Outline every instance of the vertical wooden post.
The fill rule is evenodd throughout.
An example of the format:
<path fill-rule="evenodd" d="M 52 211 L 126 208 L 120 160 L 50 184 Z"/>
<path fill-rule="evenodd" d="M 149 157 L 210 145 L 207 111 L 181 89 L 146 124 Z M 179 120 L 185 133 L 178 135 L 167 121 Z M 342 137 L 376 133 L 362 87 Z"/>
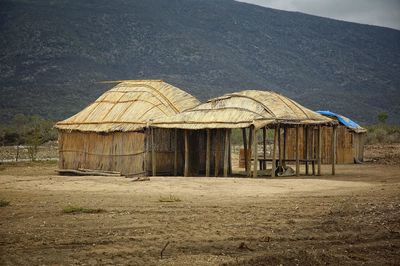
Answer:
<path fill-rule="evenodd" d="M 229 139 L 228 148 L 229 146 L 228 157 L 228 175 L 231 176 L 232 174 L 232 160 L 231 155 L 232 151 L 231 153 L 232 148 L 231 141 L 231 135 L 232 131 L 230 128 L 228 131 Z"/>
<path fill-rule="evenodd" d="M 278 144 L 279 160 L 279 164 L 278 169 L 279 169 L 283 166 L 282 163 L 282 148 L 281 133 L 281 128 L 279 125 L 278 130 Z"/>
<path fill-rule="evenodd" d="M 317 160 L 318 168 L 317 173 L 319 177 L 321 174 L 321 164 L 322 148 L 321 149 L 322 141 L 322 136 L 321 125 L 319 125 L 318 128 L 318 143 Z"/>
<path fill-rule="evenodd" d="M 215 131 L 215 153 L 214 170 L 214 176 L 217 177 L 219 173 L 219 162 L 221 142 L 220 131 L 221 130 L 217 129 Z"/>
<path fill-rule="evenodd" d="M 248 150 L 247 143 L 246 128 L 243 128 L 242 131 L 243 142 L 244 148 L 244 152 L 245 166 L 245 170 L 247 173 L 248 167 Z"/>
<path fill-rule="evenodd" d="M 154 132 L 154 128 L 151 128 L 151 137 L 152 147 L 151 156 L 152 160 L 151 158 L 152 164 L 152 176 L 156 176 L 156 158 L 155 149 Z"/>
<path fill-rule="evenodd" d="M 308 154 L 309 152 L 308 147 L 309 143 L 308 142 L 308 126 L 304 126 L 303 131 L 304 129 L 304 134 L 305 138 L 304 143 L 304 149 L 305 165 L 305 174 L 308 175 L 309 175 L 309 171 Z"/>
<path fill-rule="evenodd" d="M 184 176 L 189 176 L 189 143 L 188 130 L 184 130 L 184 150 L 185 154 L 184 171 Z"/>
<path fill-rule="evenodd" d="M 262 164 L 263 170 L 266 170 L 267 166 L 267 163 L 265 159 L 266 159 L 266 127 L 263 127 L 263 158 L 264 160 Z"/>
<path fill-rule="evenodd" d="M 257 148 L 257 134 L 258 130 L 254 127 L 253 132 L 253 150 L 254 154 L 253 171 L 253 177 L 256 178 L 258 173 L 257 172 L 258 155 Z"/>
<path fill-rule="evenodd" d="M 283 166 L 286 167 L 286 153 L 287 147 L 286 143 L 287 139 L 287 129 L 285 126 L 283 129 Z"/>
<path fill-rule="evenodd" d="M 272 163 L 272 168 L 271 177 L 275 177 L 276 165 L 276 161 L 277 139 L 277 133 L 279 129 L 279 124 L 278 126 L 274 128 L 274 139 L 273 146 Z"/>
<path fill-rule="evenodd" d="M 206 133 L 207 135 L 206 152 L 206 176 L 209 177 L 210 175 L 210 162 L 211 140 L 211 134 L 210 129 L 207 129 Z"/>
<path fill-rule="evenodd" d="M 248 150 L 250 151 L 249 153 L 247 165 L 247 176 L 250 177 L 251 177 L 251 158 L 250 153 L 251 152 L 254 139 L 253 141 L 253 129 L 250 125 L 249 130 L 249 135 Z"/>
<path fill-rule="evenodd" d="M 300 172 L 299 155 L 300 151 L 299 153 L 300 146 L 299 143 L 299 125 L 297 125 L 296 128 L 296 155 L 295 153 L 296 159 L 296 176 L 299 176 Z"/>
<path fill-rule="evenodd" d="M 227 177 L 228 175 L 228 169 L 229 151 L 229 138 L 228 129 L 225 129 L 224 134 L 225 132 L 224 141 L 224 156 L 223 169 L 223 173 L 224 177 Z"/>
<path fill-rule="evenodd" d="M 315 143 L 316 139 L 315 136 L 315 127 L 311 127 L 311 137 L 312 135 L 311 140 L 312 138 L 311 144 L 312 148 L 311 146 L 311 151 L 312 167 L 312 175 L 316 176 L 314 175 L 316 174 L 315 169 L 315 156 L 316 158 Z"/>
<path fill-rule="evenodd" d="M 336 157 L 336 145 L 337 147 L 336 143 L 337 139 L 336 141 L 337 136 L 336 131 L 336 126 L 334 126 L 332 132 L 332 175 L 335 175 L 335 171 Z"/>
<path fill-rule="evenodd" d="M 174 132 L 174 164 L 173 175 L 176 176 L 177 176 L 178 160 L 178 129 L 175 129 Z"/>

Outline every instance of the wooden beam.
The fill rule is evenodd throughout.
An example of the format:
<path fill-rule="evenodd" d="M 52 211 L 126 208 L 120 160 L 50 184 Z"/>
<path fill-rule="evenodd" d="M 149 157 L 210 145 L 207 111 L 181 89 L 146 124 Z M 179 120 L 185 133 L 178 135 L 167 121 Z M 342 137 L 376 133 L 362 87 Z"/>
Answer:
<path fill-rule="evenodd" d="M 244 150 L 245 166 L 245 170 L 247 173 L 248 167 L 248 150 L 247 143 L 246 128 L 243 128 L 242 131 L 243 142 Z"/>
<path fill-rule="evenodd" d="M 224 142 L 224 156 L 223 169 L 223 173 L 224 177 L 227 177 L 228 175 L 228 171 L 229 165 L 228 167 L 229 155 L 229 136 L 228 129 L 225 129 L 224 132 L 225 135 L 224 136 L 225 141 Z"/>
<path fill-rule="evenodd" d="M 305 162 L 305 174 L 308 175 L 309 175 L 309 171 L 308 154 L 309 152 L 308 147 L 309 143 L 308 142 L 308 127 L 306 126 L 305 125 L 303 129 L 304 131 L 304 157 L 306 161 Z"/>
<path fill-rule="evenodd" d="M 319 125 L 318 128 L 318 145 L 317 150 L 318 148 L 317 155 L 317 161 L 318 167 L 317 174 L 319 177 L 322 173 L 321 172 L 321 165 L 322 147 L 322 134 L 321 125 Z"/>
<path fill-rule="evenodd" d="M 267 163 L 265 159 L 266 159 L 266 138 L 267 140 L 266 131 L 266 127 L 263 127 L 262 131 L 263 133 L 263 158 L 264 160 L 262 164 L 262 168 L 264 171 L 267 167 Z"/>
<path fill-rule="evenodd" d="M 152 169 L 152 176 L 156 176 L 156 158 L 155 149 L 154 132 L 154 128 L 151 128 L 151 138 L 152 148 L 151 153 Z"/>
<path fill-rule="evenodd" d="M 296 154 L 295 152 L 296 160 L 296 176 L 299 176 L 300 174 L 300 168 L 299 159 L 300 153 L 299 148 L 300 150 L 299 139 L 299 126 L 296 126 Z"/>
<path fill-rule="evenodd" d="M 336 141 L 337 136 L 336 131 L 336 126 L 334 126 L 332 132 L 332 175 L 335 175 L 335 171 L 336 157 L 336 145 L 337 147 L 336 143 L 337 139 Z"/>
<path fill-rule="evenodd" d="M 173 175 L 176 176 L 177 176 L 178 160 L 178 129 L 174 129 L 174 164 Z"/>
<path fill-rule="evenodd" d="M 249 140 L 248 144 L 249 156 L 250 154 L 250 153 L 252 149 L 253 141 L 254 141 L 253 138 L 253 129 L 250 125 L 249 130 Z M 248 157 L 247 166 L 247 176 L 250 177 L 251 177 L 251 156 Z"/>
<path fill-rule="evenodd" d="M 257 172 L 258 155 L 257 148 L 257 133 L 258 131 L 255 127 L 253 130 L 253 151 L 254 155 L 253 168 L 253 177 L 256 178 L 258 173 Z"/>
<path fill-rule="evenodd" d="M 184 176 L 189 176 L 189 138 L 188 134 L 189 134 L 188 130 L 184 130 L 184 150 L 185 154 L 184 169 Z"/>
<path fill-rule="evenodd" d="M 281 129 L 282 128 L 278 127 L 278 146 L 279 160 L 279 164 L 278 169 L 279 169 L 283 166 L 282 163 L 282 149 L 281 134 Z"/>
<path fill-rule="evenodd" d="M 207 134 L 206 151 L 206 176 L 209 177 L 210 175 L 210 164 L 211 146 L 211 134 L 210 129 L 207 129 L 206 134 Z"/>
<path fill-rule="evenodd" d="M 275 177 L 276 165 L 276 161 L 277 139 L 277 135 L 279 128 L 279 124 L 278 126 L 274 128 L 274 139 L 273 146 L 272 163 L 272 168 L 271 177 Z"/>

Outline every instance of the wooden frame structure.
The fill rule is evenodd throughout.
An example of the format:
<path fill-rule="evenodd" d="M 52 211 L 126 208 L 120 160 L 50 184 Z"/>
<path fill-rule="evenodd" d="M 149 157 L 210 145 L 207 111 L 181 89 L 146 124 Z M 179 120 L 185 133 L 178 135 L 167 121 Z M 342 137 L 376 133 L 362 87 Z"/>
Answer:
<path fill-rule="evenodd" d="M 245 150 L 245 168 L 247 176 L 258 177 L 258 145 L 257 136 L 261 129 L 263 133 L 263 150 L 260 168 L 267 164 L 266 151 L 266 129 L 274 129 L 274 139 L 271 175 L 281 174 L 288 161 L 286 154 L 287 146 L 287 130 L 294 127 L 297 133 L 296 150 L 296 174 L 300 175 L 300 163 L 304 162 L 306 166 L 306 174 L 309 174 L 309 162 L 311 162 L 313 175 L 316 173 L 315 166 L 317 162 L 318 171 L 321 175 L 321 143 L 319 135 L 312 139 L 312 144 L 318 143 L 312 146 L 312 157 L 300 159 L 299 134 L 299 128 L 317 127 L 320 131 L 324 127 L 334 127 L 338 123 L 328 118 L 320 115 L 281 95 L 274 92 L 249 90 L 230 94 L 215 98 L 179 114 L 169 117 L 157 119 L 152 122 L 151 128 L 180 129 L 186 132 L 204 132 L 206 143 L 202 142 L 198 145 L 205 148 L 204 155 L 204 172 L 205 176 L 211 176 L 214 169 L 214 176 L 219 176 L 220 166 L 222 161 L 223 176 L 228 176 L 232 168 L 230 157 L 230 129 L 241 128 Z M 191 175 L 191 161 L 189 157 L 192 152 L 189 143 L 185 147 L 185 176 Z M 223 137 L 212 145 L 212 139 L 215 139 L 213 132 L 222 132 Z M 202 153 L 197 153 L 200 162 L 201 161 Z M 210 147 L 215 147 L 214 153 Z M 332 169 L 334 174 L 334 163 Z M 305 154 L 309 154 L 308 149 Z M 248 127 L 248 135 L 246 129 Z"/>

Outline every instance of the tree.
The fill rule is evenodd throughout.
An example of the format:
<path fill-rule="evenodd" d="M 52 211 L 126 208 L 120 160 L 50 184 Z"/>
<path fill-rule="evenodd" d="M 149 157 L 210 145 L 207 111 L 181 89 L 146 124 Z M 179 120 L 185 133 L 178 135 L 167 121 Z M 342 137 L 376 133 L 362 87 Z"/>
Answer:
<path fill-rule="evenodd" d="M 388 118 L 388 114 L 385 112 L 380 112 L 377 117 L 379 122 L 383 124 L 385 124 Z"/>

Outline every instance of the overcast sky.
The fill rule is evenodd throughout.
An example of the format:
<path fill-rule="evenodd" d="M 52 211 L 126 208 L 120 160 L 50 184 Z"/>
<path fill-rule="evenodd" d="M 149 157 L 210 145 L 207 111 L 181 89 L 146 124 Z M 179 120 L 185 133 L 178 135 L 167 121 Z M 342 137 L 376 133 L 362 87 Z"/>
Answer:
<path fill-rule="evenodd" d="M 294 11 L 342 20 L 356 22 L 366 24 L 382 26 L 398 29 L 400 29 L 400 0 L 238 0 L 240 1 L 264 6 L 284 10 Z"/>

